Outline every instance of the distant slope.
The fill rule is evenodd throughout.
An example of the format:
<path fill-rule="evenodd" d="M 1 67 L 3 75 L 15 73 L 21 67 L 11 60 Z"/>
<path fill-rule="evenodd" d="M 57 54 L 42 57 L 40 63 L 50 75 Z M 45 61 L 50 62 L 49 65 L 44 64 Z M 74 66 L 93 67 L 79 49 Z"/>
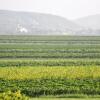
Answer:
<path fill-rule="evenodd" d="M 28 35 L 43 35 L 41 34 L 48 35 L 46 34 L 55 35 L 72 34 L 76 33 L 81 27 L 74 23 L 73 22 L 61 17 L 53 15 L 48 14 L 34 13 L 24 12 L 20 12 L 10 11 L 0 10 L 0 34 L 13 35 L 21 35 L 19 34 Z"/>
<path fill-rule="evenodd" d="M 76 23 L 86 28 L 88 28 L 96 30 L 100 30 L 100 14 L 96 15 L 93 15 L 82 18 L 75 20 Z"/>

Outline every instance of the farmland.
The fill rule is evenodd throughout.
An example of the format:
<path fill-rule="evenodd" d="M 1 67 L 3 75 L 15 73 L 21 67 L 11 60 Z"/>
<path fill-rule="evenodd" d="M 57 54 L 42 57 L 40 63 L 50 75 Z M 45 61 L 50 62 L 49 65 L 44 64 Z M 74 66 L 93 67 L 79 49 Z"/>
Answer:
<path fill-rule="evenodd" d="M 24 94 L 28 96 L 33 97 L 44 95 L 64 95 L 71 94 L 96 95 L 100 95 L 100 37 L 84 36 L 83 37 L 79 36 L 0 36 L 0 92 L 4 92 L 8 90 L 14 91 L 19 90 Z"/>

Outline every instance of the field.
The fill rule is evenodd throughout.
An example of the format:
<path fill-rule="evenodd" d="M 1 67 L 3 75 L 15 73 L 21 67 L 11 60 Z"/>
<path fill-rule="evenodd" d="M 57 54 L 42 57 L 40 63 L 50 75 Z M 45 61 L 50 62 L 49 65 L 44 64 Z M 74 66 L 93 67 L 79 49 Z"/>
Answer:
<path fill-rule="evenodd" d="M 53 96 L 62 95 L 67 95 L 72 94 L 74 98 L 74 95 L 88 95 L 86 96 L 95 95 L 100 95 L 100 37 L 84 36 L 83 37 L 79 36 L 0 36 L 0 91 L 1 93 L 9 90 L 14 91 L 19 90 L 24 94 L 30 97 L 35 97 L 53 95 Z"/>
<path fill-rule="evenodd" d="M 50 98 L 52 99 L 48 98 L 50 99 L 45 98 L 47 99 L 41 99 L 37 98 L 32 100 L 100 100 L 98 99 L 70 99 L 66 98 L 68 99 L 64 98 L 58 99 L 59 98 L 55 99 Z"/>
<path fill-rule="evenodd" d="M 83 99 L 82 97 L 82 99 L 78 98 L 78 99 L 73 98 L 67 99 L 69 98 L 36 98 L 34 99 L 30 99 L 33 100 L 100 100 L 99 98 L 93 98 L 95 99 L 91 98 L 87 98 Z"/>

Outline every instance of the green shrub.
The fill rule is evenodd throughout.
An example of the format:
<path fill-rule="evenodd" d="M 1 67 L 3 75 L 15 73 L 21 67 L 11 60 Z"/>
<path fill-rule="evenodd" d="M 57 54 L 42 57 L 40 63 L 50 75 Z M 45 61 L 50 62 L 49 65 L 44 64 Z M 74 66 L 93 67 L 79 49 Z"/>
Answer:
<path fill-rule="evenodd" d="M 13 92 L 10 91 L 6 92 L 0 94 L 0 100 L 29 100 L 29 98 L 24 95 L 23 96 L 19 90 L 18 91 L 13 93 Z"/>

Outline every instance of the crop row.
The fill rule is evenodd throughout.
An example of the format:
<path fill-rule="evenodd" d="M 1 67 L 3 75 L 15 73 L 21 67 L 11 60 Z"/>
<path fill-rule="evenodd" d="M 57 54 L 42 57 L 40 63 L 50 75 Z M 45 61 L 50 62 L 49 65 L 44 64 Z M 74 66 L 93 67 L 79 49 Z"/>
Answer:
<path fill-rule="evenodd" d="M 25 58 L 27 59 L 23 59 L 19 58 L 21 59 L 1 59 L 0 62 L 0 67 L 9 67 L 14 66 L 18 67 L 23 66 L 100 66 L 100 59 L 35 59 L 37 58 L 33 59 L 29 59 Z"/>
<path fill-rule="evenodd" d="M 0 58 L 100 58 L 100 53 L 29 53 L 31 52 L 25 53 L 17 53 L 13 52 L 11 53 L 0 53 Z"/>
<path fill-rule="evenodd" d="M 41 36 L 37 35 L 38 36 L 33 35 L 35 36 L 28 36 L 30 35 L 26 36 L 28 35 L 22 36 L 24 35 L 20 36 L 22 35 L 19 36 L 15 35 L 17 36 L 13 35 L 12 36 L 10 35 L 6 36 L 8 35 L 1 35 L 0 38 L 0 40 L 30 40 L 31 41 L 32 40 L 37 41 L 41 40 L 39 41 L 46 40 L 50 41 L 57 40 L 55 41 L 63 40 L 61 41 L 66 40 L 74 40 L 78 41 L 81 40 L 79 41 L 84 40 L 86 41 L 93 40 L 95 41 L 100 40 L 100 37 L 98 36 L 60 36 L 62 35 L 57 36 L 57 34 L 55 37 L 54 35 L 52 36 L 47 35 L 49 36 L 43 36 L 45 35 Z"/>
<path fill-rule="evenodd" d="M 1 42 L 0 47 L 1 51 L 3 49 L 61 49 L 59 50 L 63 49 L 67 50 L 65 49 L 100 49 L 100 45 L 96 44 L 98 45 L 94 44 L 96 45 L 84 45 L 86 44 L 82 45 L 72 45 L 74 44 L 70 45 L 66 45 L 68 44 L 62 45 L 64 44 L 60 45 L 61 44 L 57 45 L 53 45 L 43 44 L 44 45 L 40 44 L 36 44 L 28 43 L 29 44 L 25 43 L 18 43 L 20 44 L 13 43 L 15 44 L 11 43 L 4 43 L 2 44 Z"/>
<path fill-rule="evenodd" d="M 43 95 L 54 95 L 75 94 L 79 94 L 94 95 L 100 95 L 100 79 L 74 79 L 76 80 L 72 79 L 66 79 L 68 80 L 57 78 L 59 79 L 45 79 L 29 80 L 8 80 L 0 79 L 0 92 L 3 92 L 9 90 L 13 91 L 20 90 L 21 90 L 21 92 L 29 96 L 33 97 Z"/>
<path fill-rule="evenodd" d="M 55 67 L 32 67 L 26 66 L 28 67 L 4 67 L 6 68 L 2 67 L 0 69 L 0 78 L 2 79 L 15 80 L 13 79 L 18 80 L 23 80 L 27 79 L 25 80 L 38 79 L 50 79 L 54 78 L 55 79 L 60 78 L 64 78 L 65 80 L 68 79 L 78 79 L 91 78 L 95 79 L 96 78 L 100 78 L 100 67 L 97 66 L 85 67 L 80 66 L 76 67 L 77 66 L 70 67 L 72 66 L 68 67 L 59 66 Z"/>
<path fill-rule="evenodd" d="M 73 49 L 66 48 L 58 49 L 51 49 L 45 48 L 46 49 L 39 48 L 41 49 L 36 48 L 30 49 L 20 49 L 22 48 L 18 49 L 12 49 L 14 48 L 10 49 L 6 48 L 8 49 L 4 48 L 1 48 L 3 49 L 0 49 L 0 53 L 100 53 L 100 49 L 96 49 L 90 48 L 92 49 L 88 48 L 90 49 L 83 48 Z"/>
<path fill-rule="evenodd" d="M 61 44 L 75 44 L 73 45 L 78 44 L 88 44 L 89 46 L 89 44 L 93 45 L 94 44 L 98 44 L 99 46 L 100 42 L 100 41 L 84 41 L 86 40 L 82 41 L 66 41 L 68 40 L 64 41 L 36 41 L 32 40 L 34 41 L 30 41 L 26 40 L 28 41 L 24 41 L 18 40 L 19 41 L 12 40 L 8 41 L 10 40 L 3 40 L 1 41 L 0 42 L 1 43 L 26 43 L 39 44 L 45 44 L 43 45 L 48 44 L 54 44 L 52 45 Z"/>

